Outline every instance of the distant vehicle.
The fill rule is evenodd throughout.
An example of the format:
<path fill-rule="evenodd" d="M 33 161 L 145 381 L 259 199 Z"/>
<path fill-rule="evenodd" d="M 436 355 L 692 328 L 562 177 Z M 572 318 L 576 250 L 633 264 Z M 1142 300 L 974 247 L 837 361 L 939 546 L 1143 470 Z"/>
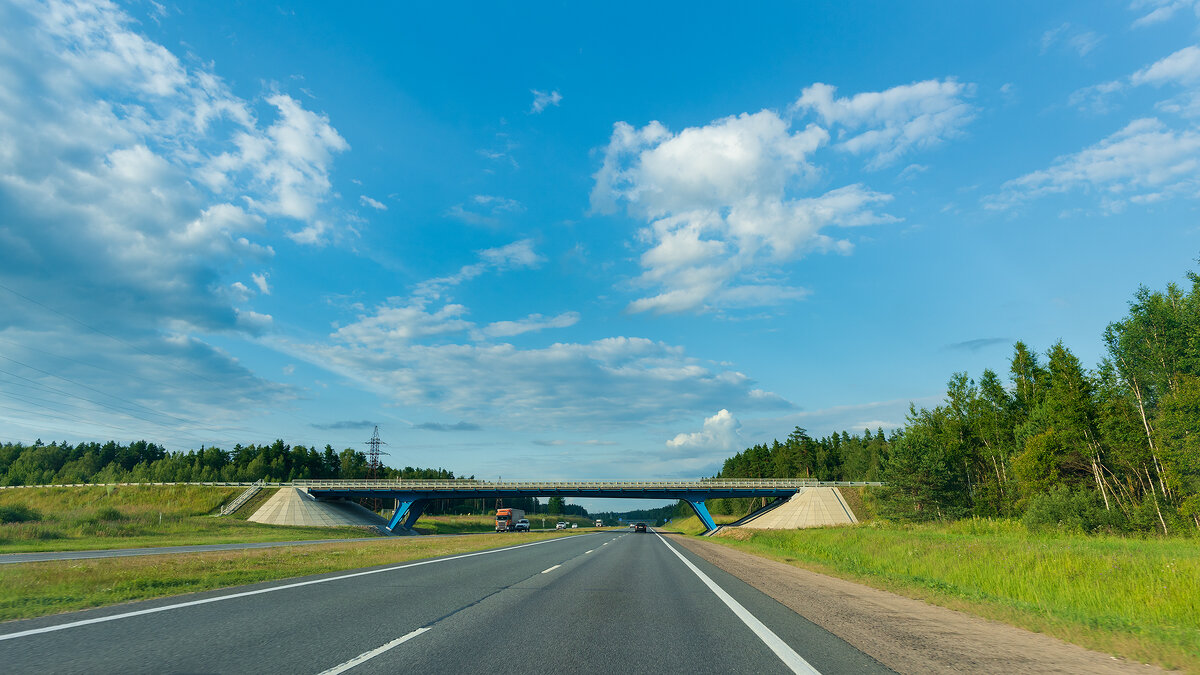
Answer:
<path fill-rule="evenodd" d="M 578 528 L 578 524 L 574 523 L 572 523 L 571 526 L 572 529 L 574 529 Z"/>
<path fill-rule="evenodd" d="M 518 520 L 524 519 L 525 513 L 522 509 L 508 508 L 499 508 L 496 513 L 496 532 L 514 531 Z"/>
<path fill-rule="evenodd" d="M 567 523 L 563 521 L 558 521 L 556 524 L 556 530 L 560 530 L 568 528 L 567 527 Z"/>
<path fill-rule="evenodd" d="M 513 528 L 515 532 L 516 531 L 520 532 L 522 531 L 526 532 L 530 531 L 530 524 L 528 520 L 523 518 L 517 520 Z"/>
<path fill-rule="evenodd" d="M 599 519 L 595 521 L 595 527 L 603 527 L 603 521 Z"/>
<path fill-rule="evenodd" d="M 634 526 L 634 532 L 647 532 L 647 527 L 645 523 L 638 522 Z"/>

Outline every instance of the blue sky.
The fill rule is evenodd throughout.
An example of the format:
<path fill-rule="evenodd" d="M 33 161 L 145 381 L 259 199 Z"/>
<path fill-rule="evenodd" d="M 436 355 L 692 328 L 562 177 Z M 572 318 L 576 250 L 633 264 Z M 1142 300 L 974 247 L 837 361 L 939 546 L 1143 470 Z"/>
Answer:
<path fill-rule="evenodd" d="M 735 11 L 718 4 L 375 6 L 326 3 L 14 2 L 0 4 L 0 436 L 6 441 L 151 439 L 175 449 L 269 441 L 362 448 L 377 423 L 395 465 L 437 466 L 485 478 L 681 478 L 712 474 L 731 453 L 805 427 L 815 434 L 901 425 L 910 402 L 933 406 L 954 371 L 1006 370 L 1013 340 L 1042 351 L 1061 338 L 1088 365 L 1103 357 L 1100 337 L 1141 283 L 1156 288 L 1181 279 L 1200 253 L 1200 4 L 1191 0 L 1055 3 L 775 3 Z"/>

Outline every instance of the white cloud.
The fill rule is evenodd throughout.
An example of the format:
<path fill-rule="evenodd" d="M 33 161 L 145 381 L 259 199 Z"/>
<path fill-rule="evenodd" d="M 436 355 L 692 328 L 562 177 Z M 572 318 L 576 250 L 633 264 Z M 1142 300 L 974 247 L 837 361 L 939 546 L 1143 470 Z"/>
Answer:
<path fill-rule="evenodd" d="M 1137 0 L 1130 5 L 1130 9 L 1141 12 L 1147 12 L 1130 24 L 1135 28 L 1142 28 L 1162 23 L 1169 20 L 1181 9 L 1192 8 L 1197 16 L 1200 16 L 1200 3 L 1195 0 Z"/>
<path fill-rule="evenodd" d="M 275 255 L 266 239 L 293 226 L 325 232 L 324 204 L 330 197 L 329 176 L 334 156 L 348 147 L 326 117 L 306 110 L 287 95 L 273 91 L 260 101 L 241 100 L 207 65 L 190 65 L 136 31 L 136 22 L 111 2 L 18 2 L 0 3 L 0 200 L 6 214 L 0 224 L 0 279 L 19 278 L 26 295 L 120 340 L 95 346 L 102 361 L 110 351 L 126 370 L 139 358 L 150 360 L 140 371 L 154 381 L 169 382 L 178 367 L 227 383 L 226 400 L 240 412 L 247 409 L 242 393 L 264 404 L 286 395 L 287 390 L 259 380 L 220 351 L 199 344 L 195 335 L 224 332 L 258 335 L 270 330 L 272 318 L 243 305 L 252 299 L 251 288 L 231 278 Z M 41 343 L 87 343 L 78 323 L 53 321 L 20 299 L 0 297 L 0 330 L 10 337 L 27 328 L 58 331 L 55 340 L 39 334 Z M 207 394 L 182 388 L 153 388 L 147 395 L 167 409 Z M 106 391 L 118 391 L 124 379 L 105 380 Z M 168 360 L 145 356 L 171 354 Z"/>
<path fill-rule="evenodd" d="M 814 125 L 792 132 L 789 123 L 770 110 L 728 117 L 674 134 L 655 121 L 639 130 L 624 122 L 616 123 L 591 195 L 592 212 L 611 212 L 623 201 L 630 213 L 649 222 L 639 233 L 639 242 L 649 247 L 639 259 L 644 270 L 636 283 L 660 291 L 629 304 L 630 311 L 675 312 L 779 303 L 802 296 L 806 292 L 770 277 L 767 270 L 813 251 L 850 251 L 851 245 L 820 232 L 829 225 L 851 226 L 894 221 L 892 217 L 875 213 L 870 208 L 891 198 L 854 184 L 813 197 L 794 197 L 794 191 L 817 173 L 808 157 L 829 138 L 826 130 Z"/>
<path fill-rule="evenodd" d="M 271 295 L 271 290 L 268 283 L 268 274 L 265 273 L 261 274 L 252 273 L 251 277 L 253 282 L 261 294 L 266 295 Z"/>
<path fill-rule="evenodd" d="M 545 317 L 540 314 L 532 314 L 523 319 L 512 321 L 501 321 L 490 323 L 479 331 L 482 335 L 490 338 L 515 336 L 521 334 L 555 328 L 565 328 L 576 324 L 581 316 L 576 312 L 566 312 L 553 317 Z"/>
<path fill-rule="evenodd" d="M 561 95 L 558 91 L 546 92 L 535 90 L 530 90 L 534 97 L 530 112 L 533 114 L 539 114 L 545 110 L 548 106 L 559 106 L 562 99 Z"/>
<path fill-rule="evenodd" d="M 1072 93 L 1069 99 L 1071 105 L 1098 113 L 1108 113 L 1111 109 L 1113 96 L 1131 86 L 1177 87 L 1184 90 L 1176 96 L 1160 102 L 1155 106 L 1160 110 L 1185 117 L 1200 117 L 1200 90 L 1196 89 L 1200 82 L 1200 46 L 1187 46 L 1135 72 L 1128 77 L 1083 88 Z"/>
<path fill-rule="evenodd" d="M 1114 94 L 1124 90 L 1124 81 L 1116 80 L 1085 87 L 1072 92 L 1068 99 L 1068 103 L 1072 106 L 1098 114 L 1108 113 L 1112 108 L 1111 102 Z"/>
<path fill-rule="evenodd" d="M 1004 184 L 1001 193 L 988 197 L 985 201 L 986 207 L 996 209 L 1007 208 L 1028 199 L 1077 190 L 1097 190 L 1102 194 L 1105 208 L 1112 211 L 1121 209 L 1127 201 L 1143 202 L 1160 199 L 1167 195 L 1197 195 L 1200 190 L 1200 132 L 1193 130 L 1172 130 L 1156 119 L 1139 119 L 1094 145 L 1079 152 L 1057 158 L 1049 168 L 1033 172 Z"/>
<path fill-rule="evenodd" d="M 387 210 L 387 206 L 381 202 L 365 195 L 360 195 L 360 203 L 365 206 L 368 206 L 376 210 L 385 211 Z"/>
<path fill-rule="evenodd" d="M 666 442 L 667 448 L 674 449 L 721 450 L 728 451 L 737 448 L 742 443 L 739 431 L 741 424 L 727 409 L 721 409 L 718 413 L 705 419 L 701 432 L 681 433 Z"/>
<path fill-rule="evenodd" d="M 1137 71 L 1129 78 L 1134 86 L 1145 84 L 1161 85 L 1167 83 L 1175 83 L 1185 85 L 1194 85 L 1200 82 L 1200 47 L 1194 46 L 1188 46 L 1169 55 L 1151 65 Z"/>
<path fill-rule="evenodd" d="M 508 344 L 414 344 L 405 339 L 392 339 L 375 317 L 368 317 L 358 325 L 345 327 L 335 335 L 338 344 L 306 345 L 275 343 L 279 348 L 338 373 L 403 404 L 429 406 L 450 414 L 474 419 L 491 418 L 510 428 L 600 428 L 615 424 L 650 424 L 672 422 L 725 401 L 753 410 L 787 409 L 791 404 L 772 394 L 752 394 L 753 381 L 737 371 L 713 371 L 686 355 L 681 348 L 643 338 L 613 337 L 585 343 L 556 343 L 540 348 L 520 349 Z M 352 334 L 354 342 L 342 342 Z"/>
<path fill-rule="evenodd" d="M 962 129 L 975 117 L 975 108 L 964 101 L 974 93 L 974 86 L 949 78 L 945 80 L 929 80 L 899 86 L 880 92 L 860 93 L 848 98 L 835 98 L 836 87 L 819 82 L 805 89 L 793 106 L 796 110 L 815 112 L 827 126 L 842 128 L 837 147 L 853 154 L 869 156 L 868 168 L 877 169 L 890 165 L 909 152 L 929 148 L 962 134 Z"/>
<path fill-rule="evenodd" d="M 471 201 L 475 208 L 482 209 L 484 213 L 470 209 L 462 204 L 455 205 L 446 211 L 447 216 L 469 224 L 493 226 L 500 224 L 500 217 L 506 214 L 522 213 L 525 209 L 524 205 L 516 200 L 490 195 L 475 195 L 471 197 Z"/>
<path fill-rule="evenodd" d="M 325 344 L 299 344 L 277 336 L 265 339 L 277 349 L 342 375 L 401 404 L 427 406 L 467 419 L 496 419 L 498 425 L 512 428 L 628 424 L 666 423 L 727 402 L 748 410 L 778 410 L 792 407 L 785 399 L 757 387 L 745 374 L 726 368 L 716 370 L 685 354 L 682 348 L 638 337 L 612 337 L 584 343 L 553 343 L 523 350 L 510 344 L 490 344 L 485 340 L 574 325 L 580 316 L 572 311 L 548 318 L 534 314 L 518 320 L 494 322 L 479 330 L 468 318 L 468 308 L 441 299 L 449 289 L 490 272 L 532 268 L 544 261 L 525 240 L 479 252 L 479 262 L 463 267 L 456 274 L 419 283 L 410 298 L 392 298 L 335 330 Z"/>
<path fill-rule="evenodd" d="M 1073 50 L 1081 57 L 1085 56 L 1096 48 L 1104 38 L 1089 30 L 1076 28 L 1067 22 L 1055 28 L 1047 31 L 1043 34 L 1041 41 L 1041 53 L 1045 54 L 1049 49 L 1059 44 L 1063 44 Z"/>
<path fill-rule="evenodd" d="M 534 250 L 530 239 L 516 241 L 501 247 L 478 251 L 479 262 L 464 266 L 454 275 L 427 280 L 417 285 L 413 295 L 426 300 L 440 298 L 449 289 L 472 279 L 489 270 L 500 271 L 535 268 L 546 260 Z"/>

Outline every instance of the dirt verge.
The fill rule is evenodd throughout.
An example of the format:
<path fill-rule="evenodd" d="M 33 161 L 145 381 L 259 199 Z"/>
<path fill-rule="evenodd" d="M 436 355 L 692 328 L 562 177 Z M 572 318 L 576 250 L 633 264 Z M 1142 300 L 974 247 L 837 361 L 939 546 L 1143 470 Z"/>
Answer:
<path fill-rule="evenodd" d="M 841 579 L 820 574 L 691 537 L 668 535 L 673 541 L 737 577 L 899 673 L 1162 673 L 1157 667 L 1130 662 L 1037 633 L 930 604 Z"/>

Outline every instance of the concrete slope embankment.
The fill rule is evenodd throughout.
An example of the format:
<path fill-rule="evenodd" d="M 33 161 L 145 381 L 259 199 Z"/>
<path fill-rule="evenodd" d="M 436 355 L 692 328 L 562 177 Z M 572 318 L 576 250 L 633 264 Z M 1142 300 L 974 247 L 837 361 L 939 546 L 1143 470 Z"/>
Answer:
<path fill-rule="evenodd" d="M 365 508 L 353 503 L 332 501 L 327 502 L 314 499 L 298 488 L 285 487 L 278 490 L 276 494 L 259 508 L 248 520 L 266 524 L 328 527 L 351 526 L 384 528 L 388 524 L 384 519 Z"/>
<path fill-rule="evenodd" d="M 787 502 L 777 507 L 764 512 L 759 516 L 741 521 L 737 526 L 749 529 L 792 529 L 857 524 L 857 518 L 836 487 L 815 487 L 801 490 Z"/>

